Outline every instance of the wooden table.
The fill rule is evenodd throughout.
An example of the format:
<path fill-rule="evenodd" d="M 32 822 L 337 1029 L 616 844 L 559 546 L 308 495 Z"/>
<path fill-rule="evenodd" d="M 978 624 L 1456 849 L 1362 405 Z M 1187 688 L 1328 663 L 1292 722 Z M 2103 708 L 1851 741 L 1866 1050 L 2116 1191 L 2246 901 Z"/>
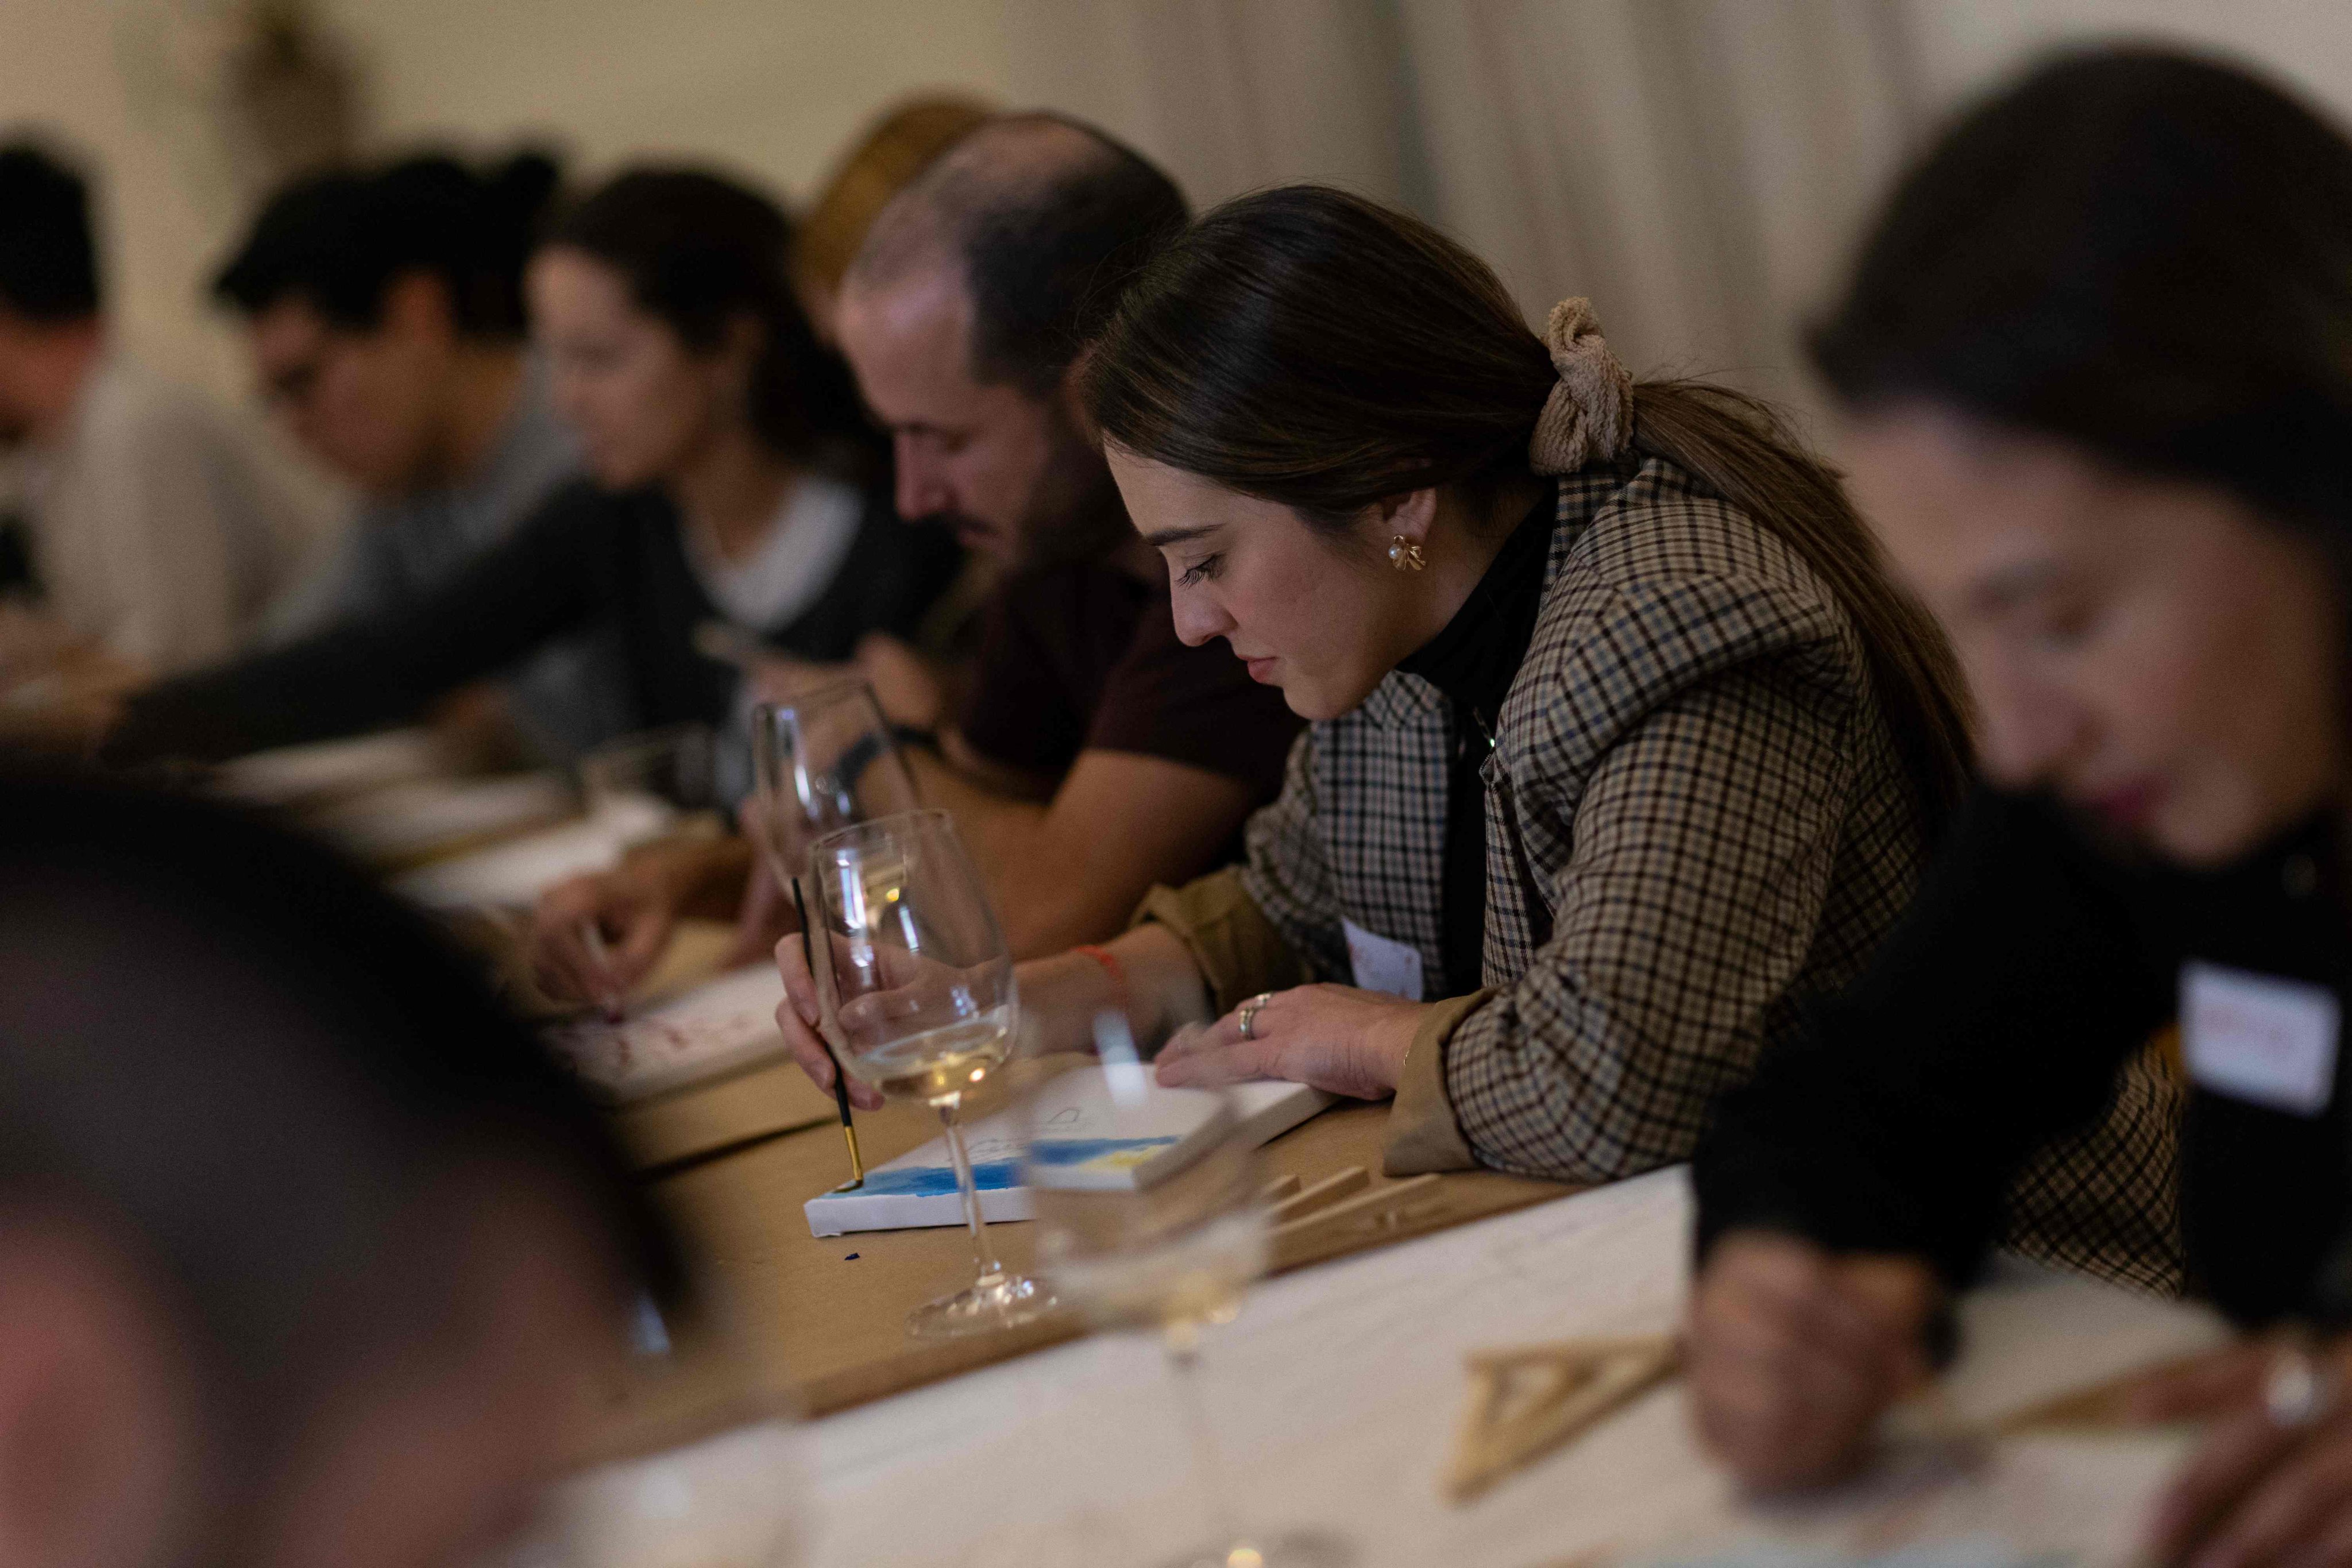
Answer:
<path fill-rule="evenodd" d="M 679 1164 L 654 1183 L 656 1195 L 687 1230 L 714 1286 L 730 1355 L 713 1355 L 707 1345 L 686 1356 L 678 1374 L 636 1389 L 603 1446 L 626 1451 L 677 1438 L 781 1403 L 822 1415 L 1064 1342 L 1085 1331 L 1075 1316 L 1058 1316 L 1006 1334 L 926 1345 L 908 1339 L 903 1323 L 908 1310 L 969 1280 L 973 1268 L 970 1237 L 961 1226 L 813 1237 L 801 1205 L 847 1175 L 838 1123 L 828 1121 Z M 1267 1145 L 1260 1157 L 1267 1176 L 1296 1175 L 1307 1184 L 1351 1164 L 1368 1169 L 1373 1192 L 1397 1184 L 1377 1174 L 1388 1107 L 1354 1103 L 1335 1107 Z M 1391 1244 L 1463 1220 L 1561 1197 L 1571 1188 L 1483 1172 L 1444 1177 L 1443 1206 L 1412 1213 L 1377 1236 L 1340 1237 L 1292 1254 L 1286 1261 L 1300 1267 L 1363 1245 Z M 868 1163 L 889 1159 L 938 1134 L 937 1117 L 923 1108 L 893 1108 L 857 1118 Z M 1017 1222 L 989 1226 L 990 1238 L 1007 1265 L 1024 1269 L 1032 1262 L 1032 1226 Z"/>
<path fill-rule="evenodd" d="M 1259 1285 L 1238 1323 L 1212 1334 L 1202 1366 L 1208 1406 L 1236 1500 L 1252 1524 L 1336 1526 L 1357 1538 L 1362 1568 L 1583 1568 L 1754 1542 L 1860 1555 L 1910 1542 L 2000 1538 L 2025 1552 L 2067 1554 L 2091 1568 L 2125 1562 L 2145 1501 L 2186 1449 L 2182 1434 L 2006 1439 L 1972 1468 L 1955 1465 L 1948 1447 L 1912 1439 L 1868 1480 L 1801 1506 L 1747 1505 L 1694 1448 L 1675 1382 L 1464 1508 L 1440 1500 L 1473 1351 L 1575 1337 L 1664 1331 L 1678 1323 L 1687 1283 L 1690 1203 L 1680 1168 L 1576 1194 L 1498 1186 L 1494 1215 L 1292 1272 Z M 717 1380 L 709 1363 L 637 1398 L 628 1449 L 684 1441 L 797 1395 L 824 1415 L 799 1429 L 796 1486 L 808 1495 L 807 1568 L 884 1563 L 1086 1568 L 1150 1563 L 1200 1533 L 1206 1516 L 1157 1347 L 1136 1334 L 1081 1338 L 1065 1322 L 981 1345 L 952 1363 L 900 1338 L 905 1308 L 960 1282 L 971 1266 L 966 1237 L 954 1229 L 812 1238 L 798 1204 L 841 1173 L 837 1130 L 820 1126 L 675 1170 L 656 1184 L 706 1247 L 748 1356 Z M 2211 1315 L 2012 1262 L 1963 1305 L 1965 1352 L 1934 1420 L 1976 1424 L 2223 1337 Z M 1268 1145 L 1271 1168 L 1309 1176 L 1376 1150 L 1381 1107 L 1347 1107 Z M 884 1154 L 931 1135 L 928 1117 L 904 1111 L 861 1119 Z M 991 1227 L 1007 1262 L 1027 1258 L 1027 1226 Z M 745 1440 L 720 1435 L 675 1462 Z"/>

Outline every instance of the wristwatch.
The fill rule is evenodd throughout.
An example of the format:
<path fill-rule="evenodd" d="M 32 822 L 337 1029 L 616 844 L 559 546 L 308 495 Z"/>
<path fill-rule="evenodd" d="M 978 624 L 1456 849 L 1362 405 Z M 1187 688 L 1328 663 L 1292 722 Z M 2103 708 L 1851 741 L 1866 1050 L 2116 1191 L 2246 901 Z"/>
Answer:
<path fill-rule="evenodd" d="M 893 722 L 884 730 L 867 731 L 841 754 L 833 772 L 835 784 L 842 795 L 853 794 L 863 776 L 886 748 L 894 743 L 901 747 L 920 746 L 937 751 L 938 743 L 936 732 Z"/>

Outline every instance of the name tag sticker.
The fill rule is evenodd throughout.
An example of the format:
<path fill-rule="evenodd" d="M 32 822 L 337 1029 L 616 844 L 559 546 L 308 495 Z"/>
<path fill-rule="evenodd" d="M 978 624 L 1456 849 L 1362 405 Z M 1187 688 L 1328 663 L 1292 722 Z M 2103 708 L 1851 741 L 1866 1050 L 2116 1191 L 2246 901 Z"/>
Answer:
<path fill-rule="evenodd" d="M 2200 1086 L 2236 1099 L 2306 1116 L 2318 1114 L 2331 1099 L 2340 1026 L 2339 1002 L 2334 992 L 2317 985 L 2193 961 L 2182 967 L 2180 1008 L 2184 1053 L 2191 1079 Z"/>
<path fill-rule="evenodd" d="M 1354 982 L 1359 988 L 1392 994 L 1410 1001 L 1420 1002 L 1423 994 L 1423 967 L 1422 954 L 1411 945 L 1375 934 L 1349 921 L 1343 921 L 1343 929 L 1350 958 Z"/>

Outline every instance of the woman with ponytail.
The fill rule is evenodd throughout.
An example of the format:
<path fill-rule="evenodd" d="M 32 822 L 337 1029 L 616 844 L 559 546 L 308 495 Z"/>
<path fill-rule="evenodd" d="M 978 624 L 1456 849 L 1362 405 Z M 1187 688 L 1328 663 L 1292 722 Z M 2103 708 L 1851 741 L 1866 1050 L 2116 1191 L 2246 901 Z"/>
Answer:
<path fill-rule="evenodd" d="M 1314 725 L 1293 750 L 1285 794 L 1249 823 L 1245 864 L 1148 899 L 1137 928 L 1107 948 L 1027 965 L 1022 996 L 1057 1043 L 1082 1044 L 1095 1013 L 1124 995 L 1138 1037 L 1156 1044 L 1189 1019 L 1215 1018 L 1160 1053 L 1163 1083 L 1286 1077 L 1364 1099 L 1393 1096 L 1391 1173 L 1481 1165 L 1580 1182 L 1608 1181 L 1687 1158 L 1717 1098 L 1794 1031 L 1800 1009 L 1857 974 L 1895 919 L 1962 790 L 1969 751 L 1956 675 L 1935 626 L 1888 579 L 1838 483 L 1749 398 L 1691 383 L 1634 383 L 1608 347 L 1587 300 L 1565 301 L 1536 334 L 1488 268 L 1425 224 L 1334 190 L 1299 186 L 1242 198 L 1202 218 L 1131 287 L 1092 353 L 1090 407 L 1136 528 L 1167 560 L 1178 632 L 1192 644 L 1221 637 Z M 2163 1128 L 2138 1101 L 2056 1172 L 2019 1222 L 2020 1238 L 2057 1254 L 2165 1277 L 2161 1226 L 2079 1205 L 2105 1167 L 2162 1173 Z"/>

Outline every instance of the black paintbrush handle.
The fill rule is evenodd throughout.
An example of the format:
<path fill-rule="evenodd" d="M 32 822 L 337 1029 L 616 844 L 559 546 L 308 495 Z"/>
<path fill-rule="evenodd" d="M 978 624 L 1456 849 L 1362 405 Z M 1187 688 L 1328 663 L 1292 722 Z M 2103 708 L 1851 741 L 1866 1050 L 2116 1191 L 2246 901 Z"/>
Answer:
<path fill-rule="evenodd" d="M 820 1030 L 817 1037 L 834 1068 L 835 1078 L 834 1089 L 841 1121 L 845 1128 L 852 1124 L 852 1108 L 846 1087 L 845 1075 L 837 1057 Z M 804 962 L 813 984 L 814 976 L 814 951 L 805 902 L 797 877 L 790 879 L 799 921 Z"/>

